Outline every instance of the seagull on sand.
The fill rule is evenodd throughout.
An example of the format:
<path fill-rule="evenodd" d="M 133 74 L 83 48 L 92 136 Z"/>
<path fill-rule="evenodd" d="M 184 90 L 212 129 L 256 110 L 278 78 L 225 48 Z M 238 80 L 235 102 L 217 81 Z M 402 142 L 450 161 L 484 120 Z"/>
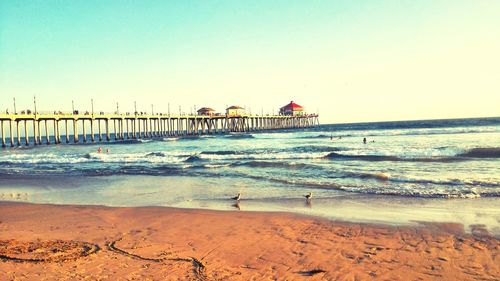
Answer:
<path fill-rule="evenodd" d="M 239 210 L 241 210 L 240 203 L 238 200 L 236 203 L 232 205 L 234 207 L 238 209 Z"/>
<path fill-rule="evenodd" d="M 239 192 L 236 197 L 233 197 L 230 199 L 238 201 L 239 202 L 241 198 L 241 194 Z"/>
<path fill-rule="evenodd" d="M 311 200 L 312 198 L 312 192 L 309 192 L 309 194 L 303 196 L 307 199 L 305 200 Z"/>

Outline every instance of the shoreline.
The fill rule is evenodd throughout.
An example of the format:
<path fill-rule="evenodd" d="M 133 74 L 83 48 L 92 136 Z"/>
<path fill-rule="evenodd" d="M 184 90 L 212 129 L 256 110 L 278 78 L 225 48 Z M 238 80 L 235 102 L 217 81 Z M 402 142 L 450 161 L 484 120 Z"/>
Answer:
<path fill-rule="evenodd" d="M 500 278 L 500 241 L 478 224 L 468 235 L 462 225 L 454 223 L 421 223 L 417 226 L 397 226 L 339 221 L 305 215 L 280 212 L 249 212 L 184 209 L 168 207 L 118 207 L 0 202 L 0 268 L 0 273 L 9 280 L 50 279 L 82 279 L 89 276 L 97 276 L 104 280 L 126 279 L 175 280 L 245 280 L 270 278 L 300 280 L 317 280 L 356 279 L 360 280 L 413 279 L 473 280 L 479 278 L 494 280 Z"/>
<path fill-rule="evenodd" d="M 332 190 L 310 189 L 316 194 L 311 204 L 305 204 L 303 195 L 307 190 L 300 187 L 286 186 L 269 186 L 264 194 L 259 186 L 254 187 L 251 181 L 244 179 L 238 181 L 222 178 L 200 178 L 184 176 L 161 177 L 157 176 L 129 176 L 120 175 L 109 177 L 83 177 L 69 178 L 61 181 L 50 178 L 16 180 L 0 179 L 0 199 L 10 199 L 5 202 L 20 202 L 41 204 L 76 205 L 98 205 L 116 207 L 156 206 L 189 209 L 218 210 L 239 210 L 229 198 L 240 192 L 244 195 L 238 207 L 243 211 L 282 212 L 307 215 L 331 220 L 392 225 L 398 226 L 409 225 L 417 225 L 419 220 L 436 223 L 449 222 L 462 224 L 467 232 L 471 233 L 471 226 L 482 224 L 493 234 L 500 238 L 500 211 L 498 207 L 500 197 L 487 197 L 464 199 L 427 198 L 354 193 Z"/>

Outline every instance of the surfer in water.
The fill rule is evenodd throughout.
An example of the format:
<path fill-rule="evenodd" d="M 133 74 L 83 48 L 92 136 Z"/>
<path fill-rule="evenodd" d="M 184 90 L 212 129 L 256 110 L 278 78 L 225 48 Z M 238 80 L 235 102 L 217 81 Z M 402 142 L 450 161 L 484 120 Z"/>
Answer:
<path fill-rule="evenodd" d="M 363 143 L 366 144 L 367 143 L 367 139 L 365 138 L 363 138 Z"/>

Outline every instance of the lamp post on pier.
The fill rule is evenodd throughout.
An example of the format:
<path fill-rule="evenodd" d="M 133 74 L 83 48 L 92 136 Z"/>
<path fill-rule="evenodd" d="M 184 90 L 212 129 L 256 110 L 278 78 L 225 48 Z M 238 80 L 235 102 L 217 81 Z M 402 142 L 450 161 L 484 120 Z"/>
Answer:
<path fill-rule="evenodd" d="M 36 120 L 37 111 L 36 100 L 36 96 L 34 96 L 34 112 L 35 118 Z"/>
<path fill-rule="evenodd" d="M 17 114 L 16 107 L 16 101 L 14 96 L 13 100 L 14 110 L 14 114 Z"/>

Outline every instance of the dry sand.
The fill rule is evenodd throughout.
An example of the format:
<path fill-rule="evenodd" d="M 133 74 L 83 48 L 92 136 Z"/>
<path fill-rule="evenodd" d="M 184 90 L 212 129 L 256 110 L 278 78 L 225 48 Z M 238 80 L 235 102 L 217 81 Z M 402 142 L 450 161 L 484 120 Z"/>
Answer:
<path fill-rule="evenodd" d="M 315 218 L 279 213 L 231 212 L 177 209 L 158 207 L 130 208 L 114 208 L 95 206 L 64 206 L 9 203 L 0 203 L 0 280 L 251 280 L 500 280 L 500 242 L 478 225 L 471 234 L 465 234 L 462 226 L 454 224 L 424 224 L 419 227 L 400 227 L 334 222 Z"/>

